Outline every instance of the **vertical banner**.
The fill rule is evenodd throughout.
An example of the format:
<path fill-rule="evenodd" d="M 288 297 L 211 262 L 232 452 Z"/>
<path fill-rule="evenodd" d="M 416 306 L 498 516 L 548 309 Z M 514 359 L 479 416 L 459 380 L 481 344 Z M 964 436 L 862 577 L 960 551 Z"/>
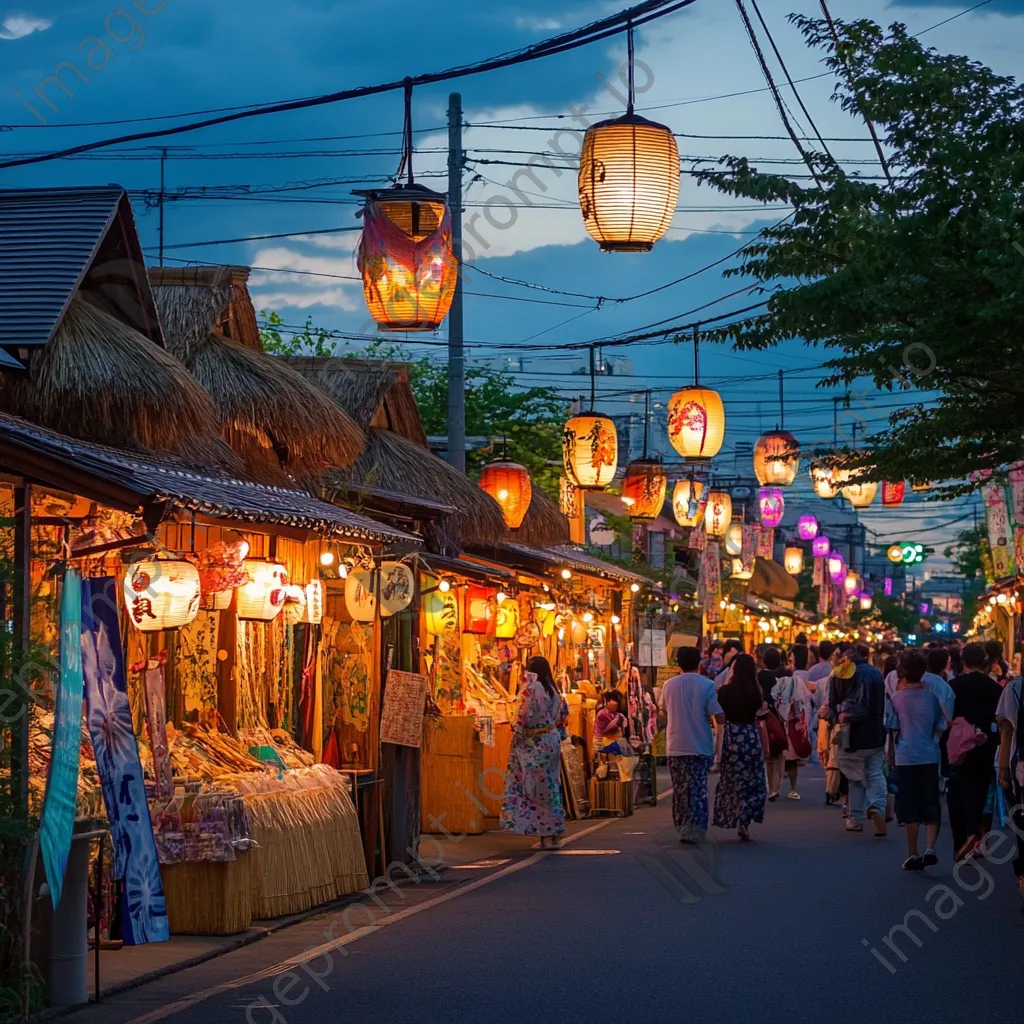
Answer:
<path fill-rule="evenodd" d="M 81 649 L 82 585 L 80 573 L 69 568 L 64 578 L 61 603 L 60 642 L 60 676 L 55 697 L 55 714 L 52 755 L 40 826 L 40 843 L 43 861 L 54 908 L 59 904 L 73 834 L 77 796 L 84 688 Z"/>
<path fill-rule="evenodd" d="M 826 580 L 826 569 L 825 567 L 826 559 L 818 557 L 814 559 L 813 570 L 813 577 L 812 581 L 815 586 L 821 586 Z"/>
<path fill-rule="evenodd" d="M 991 550 L 994 576 L 996 580 L 1001 579 L 1013 574 L 1015 563 L 1012 559 L 1009 518 L 1004 489 L 998 485 L 986 485 L 980 488 L 985 505 L 989 539 Z"/>
<path fill-rule="evenodd" d="M 89 729 L 111 830 L 114 854 L 113 875 L 125 884 L 121 912 L 123 941 L 127 946 L 170 939 L 165 900 L 127 689 L 114 577 L 88 579 L 83 583 L 81 648 Z"/>
<path fill-rule="evenodd" d="M 819 589 L 818 608 L 819 615 L 827 616 L 830 610 L 831 584 L 827 578 L 821 582 Z"/>
<path fill-rule="evenodd" d="M 174 798 L 174 784 L 167 733 L 166 689 L 164 661 L 152 658 L 147 664 L 144 673 L 145 701 L 150 742 L 153 758 L 157 800 L 164 804 Z"/>
<path fill-rule="evenodd" d="M 689 542 L 689 549 L 693 551 L 704 551 L 707 542 L 705 525 L 702 523 L 691 530 Z"/>
<path fill-rule="evenodd" d="M 774 546 L 774 529 L 766 528 L 762 528 L 759 533 L 758 538 L 758 542 L 757 557 L 769 561 L 773 560 Z"/>
<path fill-rule="evenodd" d="M 1024 463 L 1016 463 L 1011 468 L 1009 476 L 1011 488 L 1012 504 L 1013 534 L 1016 570 L 1018 574 L 1024 574 Z"/>
<path fill-rule="evenodd" d="M 754 525 L 744 525 L 742 528 L 742 544 L 741 559 L 745 569 L 749 566 L 752 571 L 753 564 L 757 554 L 757 550 L 759 533 L 758 527 Z"/>

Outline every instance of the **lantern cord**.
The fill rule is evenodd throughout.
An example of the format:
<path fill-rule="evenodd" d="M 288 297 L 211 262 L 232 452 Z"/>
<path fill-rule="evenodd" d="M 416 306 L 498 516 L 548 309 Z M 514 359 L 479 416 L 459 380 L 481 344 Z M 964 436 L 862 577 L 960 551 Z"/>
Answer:
<path fill-rule="evenodd" d="M 694 324 L 693 329 L 694 365 L 694 382 L 695 386 L 699 386 L 699 324 Z"/>
<path fill-rule="evenodd" d="M 631 19 L 627 24 L 627 52 L 628 74 L 628 89 L 627 116 L 633 116 L 635 107 L 635 51 L 633 23 Z"/>
<path fill-rule="evenodd" d="M 413 164 L 412 94 L 413 90 L 413 80 L 408 77 L 403 80 L 404 96 L 404 109 L 403 142 L 402 154 L 395 177 L 399 180 L 405 173 L 407 176 L 407 185 L 411 187 L 414 183 Z"/>
<path fill-rule="evenodd" d="M 784 372 L 781 368 L 778 372 L 779 388 L 780 414 L 780 429 L 784 429 L 785 425 L 784 416 Z"/>
<path fill-rule="evenodd" d="M 648 443 L 649 427 L 650 405 L 651 389 L 645 390 L 645 407 L 644 430 L 644 447 L 643 458 L 648 459 Z"/>
<path fill-rule="evenodd" d="M 595 346 L 590 344 L 589 349 L 590 372 L 591 390 L 591 399 L 590 408 L 592 412 L 596 404 L 596 374 L 595 351 Z"/>

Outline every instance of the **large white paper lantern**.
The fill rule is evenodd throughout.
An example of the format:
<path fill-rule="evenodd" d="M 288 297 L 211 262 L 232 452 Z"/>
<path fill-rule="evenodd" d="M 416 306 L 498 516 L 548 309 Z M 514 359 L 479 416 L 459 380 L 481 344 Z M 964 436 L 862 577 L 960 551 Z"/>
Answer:
<path fill-rule="evenodd" d="M 188 624 L 194 619 L 199 609 L 200 583 L 198 570 L 192 563 L 182 560 L 145 559 L 132 563 L 123 581 L 123 595 L 128 615 L 133 625 L 142 632 L 148 633 L 177 628 Z"/>
<path fill-rule="evenodd" d="M 375 573 L 365 570 L 361 570 L 348 573 L 345 585 L 345 596 L 346 608 L 353 621 L 362 622 L 372 621 L 376 616 L 377 603 L 376 582 Z"/>

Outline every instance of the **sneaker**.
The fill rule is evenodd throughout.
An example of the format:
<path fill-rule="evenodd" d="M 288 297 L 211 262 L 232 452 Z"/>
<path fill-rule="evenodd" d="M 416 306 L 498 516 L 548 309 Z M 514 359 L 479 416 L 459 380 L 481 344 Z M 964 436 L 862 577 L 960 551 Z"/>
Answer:
<path fill-rule="evenodd" d="M 922 857 L 916 854 L 913 854 L 906 859 L 902 865 L 902 869 L 906 871 L 918 871 L 923 870 L 924 864 Z"/>
<path fill-rule="evenodd" d="M 797 791 L 793 790 L 787 794 L 787 799 L 792 800 L 800 800 L 801 798 Z"/>
<path fill-rule="evenodd" d="M 980 841 L 977 837 L 973 836 L 966 841 L 960 849 L 956 852 L 954 860 L 958 863 L 963 861 L 974 855 L 980 845 Z"/>
<path fill-rule="evenodd" d="M 775 793 L 769 794 L 768 798 L 767 798 L 769 802 L 774 802 L 779 799 L 779 793 Z"/>
<path fill-rule="evenodd" d="M 845 825 L 845 831 L 851 833 L 858 833 L 863 832 L 863 824 L 851 818 L 847 818 Z"/>
<path fill-rule="evenodd" d="M 938 865 L 938 858 L 936 852 L 931 848 L 927 848 L 924 852 L 922 859 L 923 866 L 928 867 Z"/>
<path fill-rule="evenodd" d="M 871 809 L 868 813 L 868 816 L 875 828 L 874 837 L 881 838 L 887 836 L 887 831 L 885 819 L 881 812 L 875 809 Z"/>

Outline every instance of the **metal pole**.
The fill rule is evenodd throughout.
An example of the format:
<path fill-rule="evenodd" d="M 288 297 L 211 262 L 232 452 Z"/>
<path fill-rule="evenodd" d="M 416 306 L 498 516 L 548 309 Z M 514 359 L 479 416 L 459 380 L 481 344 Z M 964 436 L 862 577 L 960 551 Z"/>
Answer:
<path fill-rule="evenodd" d="M 164 267 L 164 251 L 165 241 L 164 226 L 165 222 L 164 218 L 165 208 L 165 169 L 168 150 L 162 147 L 160 161 L 160 185 L 158 205 L 159 211 L 159 266 Z"/>
<path fill-rule="evenodd" d="M 454 296 L 448 318 L 448 430 L 447 461 L 455 468 L 464 473 L 466 460 L 465 401 L 465 380 L 463 298 L 462 174 L 464 160 L 462 145 L 462 98 L 460 93 L 451 93 L 449 100 L 448 118 L 449 138 L 448 171 L 449 179 L 449 201 L 453 248 L 457 262 L 457 276 Z"/>
<path fill-rule="evenodd" d="M 780 429 L 785 429 L 784 414 L 784 372 L 781 368 L 778 372 L 779 386 L 780 416 Z"/>

